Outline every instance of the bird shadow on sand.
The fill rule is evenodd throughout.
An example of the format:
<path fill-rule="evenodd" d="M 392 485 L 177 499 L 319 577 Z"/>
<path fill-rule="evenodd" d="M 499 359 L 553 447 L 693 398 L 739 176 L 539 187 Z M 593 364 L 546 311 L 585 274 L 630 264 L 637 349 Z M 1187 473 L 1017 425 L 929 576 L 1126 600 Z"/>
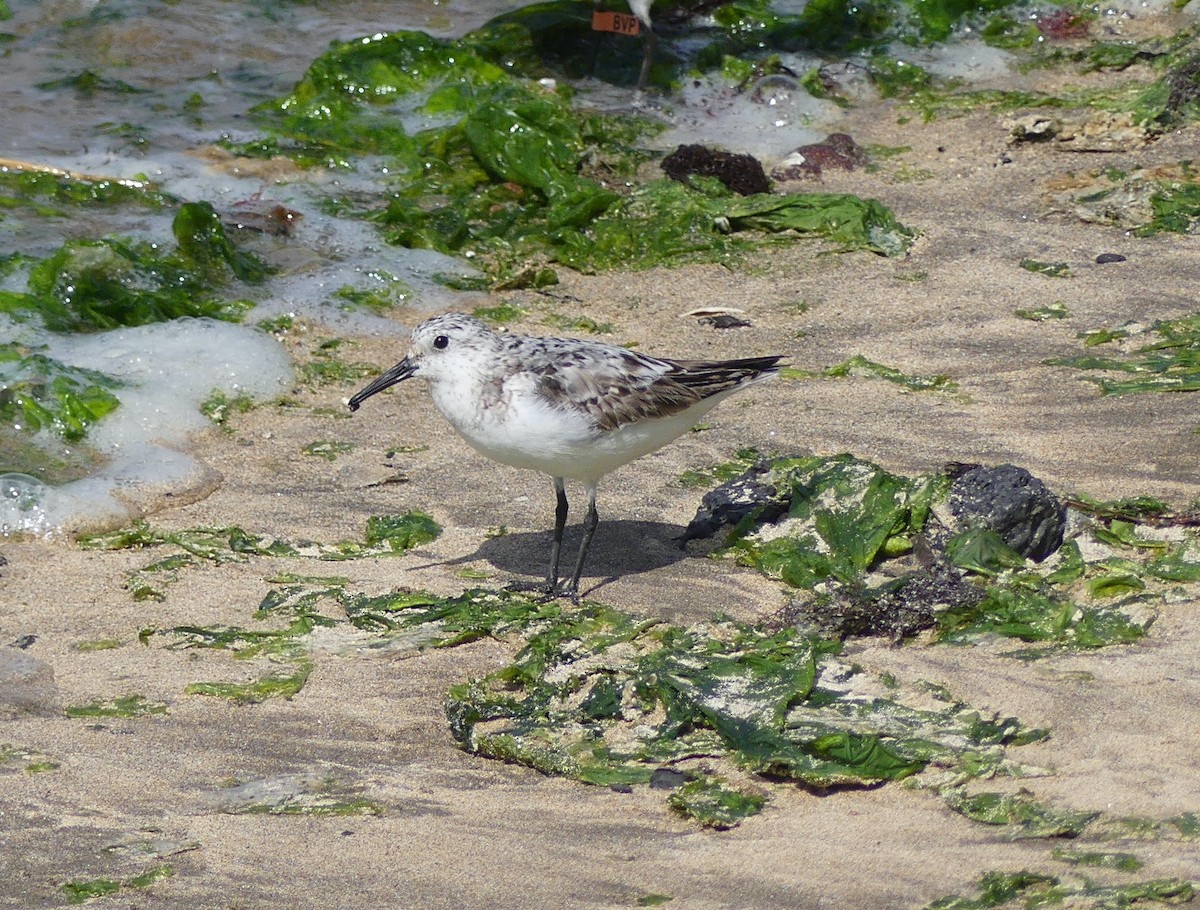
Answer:
<path fill-rule="evenodd" d="M 684 526 L 651 521 L 615 519 L 601 522 L 596 531 L 588 554 L 580 587 L 583 594 L 589 594 L 620 577 L 653 571 L 699 555 L 684 549 L 681 542 Z M 469 564 L 479 560 L 485 560 L 500 571 L 512 575 L 514 581 L 533 581 L 543 579 L 547 570 L 553 535 L 551 530 L 508 533 L 487 538 L 474 553 L 444 562 L 443 565 Z M 568 578 L 574 567 L 582 531 L 579 525 L 568 525 L 564 536 L 559 574 Z"/>

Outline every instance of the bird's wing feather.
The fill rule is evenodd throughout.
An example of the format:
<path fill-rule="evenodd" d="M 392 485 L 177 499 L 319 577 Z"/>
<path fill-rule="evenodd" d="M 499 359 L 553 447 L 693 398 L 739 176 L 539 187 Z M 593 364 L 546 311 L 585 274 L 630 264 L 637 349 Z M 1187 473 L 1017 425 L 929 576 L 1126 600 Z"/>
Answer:
<path fill-rule="evenodd" d="M 675 361 L 651 357 L 621 348 L 605 346 L 602 356 L 596 356 L 596 347 L 564 343 L 545 352 L 547 356 L 529 364 L 529 372 L 536 374 L 535 387 L 538 394 L 553 407 L 579 410 L 588 415 L 599 431 L 610 431 L 641 419 L 666 417 L 687 409 L 704 399 L 773 373 L 779 357 L 752 358 L 727 361 Z"/>

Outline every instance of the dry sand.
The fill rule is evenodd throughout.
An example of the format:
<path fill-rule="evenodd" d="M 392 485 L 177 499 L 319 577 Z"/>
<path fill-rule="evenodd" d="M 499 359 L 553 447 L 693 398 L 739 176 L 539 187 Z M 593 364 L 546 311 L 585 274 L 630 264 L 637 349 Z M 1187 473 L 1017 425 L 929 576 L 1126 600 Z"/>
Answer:
<path fill-rule="evenodd" d="M 615 793 L 465 754 L 451 740 L 440 705 L 449 685 L 504 665 L 515 644 L 489 641 L 431 653 L 317 658 L 314 673 L 298 696 L 246 707 L 183 692 L 196 679 L 244 678 L 225 654 L 139 645 L 141 627 L 248 623 L 274 571 L 348 574 L 356 591 L 383 592 L 407 585 L 449 594 L 466 587 L 461 568 L 484 570 L 495 585 L 541 573 L 553 514 L 548 481 L 483 460 L 453 434 L 415 381 L 343 420 L 311 411 L 341 408 L 352 387 L 300 389 L 301 409 L 260 408 L 197 441 L 200 456 L 225 479 L 207 498 L 161 509 L 152 521 L 168 528 L 235 524 L 254 532 L 328 541 L 359 537 L 367 517 L 425 508 L 447 529 L 438 540 L 403 557 L 336 564 L 267 558 L 185 571 L 164 602 L 133 602 L 122 581 L 158 552 L 85 552 L 66 541 L 3 542 L 0 642 L 37 636 L 24 653 L 51 667 L 58 706 L 133 693 L 170 705 L 170 716 L 88 722 L 53 711 L 11 713 L 0 738 L 60 764 L 55 772 L 25 773 L 21 761 L 0 765 L 0 908 L 58 907 L 64 880 L 134 876 L 161 861 L 107 849 L 126 840 L 162 839 L 174 877 L 104 899 L 106 908 L 627 908 L 649 893 L 671 896 L 670 908 L 915 908 L 948 894 L 967 894 L 986 870 L 1069 873 L 1045 841 L 1006 842 L 998 831 L 953 814 L 936 797 L 893 786 L 820 795 L 772 784 L 766 811 L 730 832 L 705 831 L 670 813 L 660 792 Z M 733 271 L 715 265 L 602 276 L 570 275 L 546 294 L 506 294 L 531 314 L 516 329 L 544 333 L 547 314 L 585 315 L 615 325 L 611 339 L 672 357 L 785 354 L 796 368 L 819 369 L 857 353 L 914 374 L 949 374 L 962 394 L 908 393 L 880 380 L 791 380 L 760 385 L 712 413 L 710 427 L 612 475 L 601 489 L 601 524 L 585 581 L 589 596 L 639 614 L 687 624 L 721 611 L 750 621 L 775 611 L 787 597 L 777 584 L 727 562 L 682 555 L 672 541 L 694 513 L 700 493 L 677 484 L 681 471 L 722 461 L 743 445 L 780 453 L 848 451 L 900 472 L 930 471 L 949 461 L 1021 464 L 1060 491 L 1107 498 L 1152 494 L 1183 508 L 1195 498 L 1196 399 L 1182 394 L 1104 398 L 1074 371 L 1043 365 L 1045 358 L 1080 352 L 1079 331 L 1194 312 L 1197 240 L 1170 234 L 1141 240 L 1055 212 L 1045 195 L 1048 180 L 1101 167 L 1131 168 L 1193 157 L 1200 130 L 1190 128 L 1128 151 L 1076 155 L 1048 146 L 1008 147 L 1003 116 L 985 113 L 931 123 L 898 122 L 903 107 L 889 104 L 848 112 L 845 129 L 864 143 L 912 148 L 874 171 L 828 174 L 819 188 L 878 197 L 923 234 L 907 259 L 821 254 L 809 242 L 760 254 Z M 990 648 L 852 641 L 847 653 L 869 669 L 943 684 L 971 704 L 1053 729 L 1049 742 L 1020 749 L 1016 758 L 1057 772 L 1021 783 L 1056 806 L 1160 819 L 1200 810 L 1200 695 L 1197 603 L 1167 604 L 1144 642 L 1023 663 Z M 387 811 L 379 817 L 286 817 L 221 813 L 218 793 L 232 782 L 285 775 L 330 776 L 356 783 Z M 1146 864 L 1138 875 L 1093 871 L 1099 881 L 1198 875 L 1198 843 L 1173 839 L 1090 846 L 1134 851 Z M 721 332 L 679 315 L 701 304 L 744 308 L 753 327 Z M 393 342 L 361 338 L 345 357 L 388 365 L 403 353 Z M 299 452 L 316 438 L 350 441 L 358 447 L 331 463 Z M 1074 277 L 1054 280 L 1019 268 L 1022 257 L 1069 262 Z M 1070 318 L 1036 323 L 1015 317 L 1014 309 L 1063 302 Z M 77 643 L 116 638 L 122 647 L 85 653 Z M 429 448 L 385 458 L 387 450 L 417 442 Z M 1128 256 L 1121 264 L 1093 263 L 1106 250 Z"/>

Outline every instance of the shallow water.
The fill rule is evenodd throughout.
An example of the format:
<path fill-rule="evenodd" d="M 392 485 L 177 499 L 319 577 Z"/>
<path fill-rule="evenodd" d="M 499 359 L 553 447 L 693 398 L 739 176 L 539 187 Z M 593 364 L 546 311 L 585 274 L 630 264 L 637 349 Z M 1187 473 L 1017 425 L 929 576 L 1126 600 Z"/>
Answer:
<path fill-rule="evenodd" d="M 209 425 L 197 406 L 214 388 L 263 400 L 286 390 L 292 378 L 288 357 L 275 338 L 251 326 L 255 320 L 288 313 L 355 332 L 399 332 L 394 322 L 366 314 L 350 314 L 328 301 L 329 292 L 345 285 L 370 286 L 384 270 L 418 291 L 423 307 L 452 305 L 455 293 L 429 280 L 432 273 L 468 271 L 463 264 L 435 253 L 386 247 L 363 222 L 326 216 L 319 210 L 322 197 L 345 186 L 368 186 L 373 174 L 324 175 L 292 183 L 229 174 L 199 152 L 221 137 L 248 138 L 257 133 L 245 120 L 252 107 L 285 94 L 328 44 L 387 29 L 419 29 L 441 37 L 461 34 L 520 3 L 434 0 L 323 5 L 221 2 L 129 2 L 116 7 L 88 2 L 15 2 L 0 31 L 12 36 L 0 49 L 6 99 L 0 114 L 0 159 L 115 179 L 145 181 L 181 199 L 209 201 L 224 212 L 245 200 L 278 202 L 305 215 L 288 258 L 293 264 L 261 288 L 257 308 L 245 326 L 190 320 L 77 337 L 57 335 L 27 324 L 0 323 L 0 341 L 15 341 L 71 365 L 103 370 L 127 384 L 117 393 L 123 405 L 92 432 L 88 446 L 99 451 L 106 468 L 53 489 L 0 463 L 0 531 L 41 533 L 125 521 L 138 513 L 126 500 L 135 488 L 166 488 L 193 483 L 200 468 L 185 452 L 189 435 Z M 0 251 L 45 256 L 71 237 L 120 235 L 162 243 L 170 238 L 170 212 L 100 211 L 70 221 L 0 219 Z M 130 90 L 85 92 L 41 87 L 86 71 L 126 84 Z M 24 276 L 8 275 L 2 286 L 19 290 Z M 62 458 L 70 447 L 50 446 Z"/>

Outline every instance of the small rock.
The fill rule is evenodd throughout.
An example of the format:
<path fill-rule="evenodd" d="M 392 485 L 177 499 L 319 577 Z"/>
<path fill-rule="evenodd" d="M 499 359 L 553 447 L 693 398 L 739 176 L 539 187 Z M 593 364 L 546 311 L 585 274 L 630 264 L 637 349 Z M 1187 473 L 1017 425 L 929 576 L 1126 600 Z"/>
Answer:
<path fill-rule="evenodd" d="M 1104 264 L 1122 262 L 1126 261 L 1126 257 L 1117 253 L 1106 252 L 1096 256 L 1095 261 L 1098 264 Z"/>
<path fill-rule="evenodd" d="M 990 466 L 969 466 L 953 480 L 948 497 L 947 504 L 958 530 L 969 528 L 985 528 L 995 531 L 1011 549 L 1025 557 L 1041 562 L 1062 544 L 1067 518 L 1067 508 L 1042 482 L 1025 469 L 1011 465 Z"/>
<path fill-rule="evenodd" d="M 718 329 L 742 328 L 751 326 L 751 321 L 739 317 L 729 313 L 723 313 L 710 316 L 701 317 L 698 321 L 702 324 L 706 324 Z"/>
<path fill-rule="evenodd" d="M 691 540 L 712 537 L 724 528 L 731 528 L 748 515 L 757 510 L 763 522 L 774 522 L 787 512 L 790 505 L 790 491 L 782 493 L 773 485 L 762 483 L 760 479 L 771 470 L 769 462 L 763 460 L 735 479 L 725 483 L 705 494 L 695 515 L 680 540 L 685 543 Z"/>

